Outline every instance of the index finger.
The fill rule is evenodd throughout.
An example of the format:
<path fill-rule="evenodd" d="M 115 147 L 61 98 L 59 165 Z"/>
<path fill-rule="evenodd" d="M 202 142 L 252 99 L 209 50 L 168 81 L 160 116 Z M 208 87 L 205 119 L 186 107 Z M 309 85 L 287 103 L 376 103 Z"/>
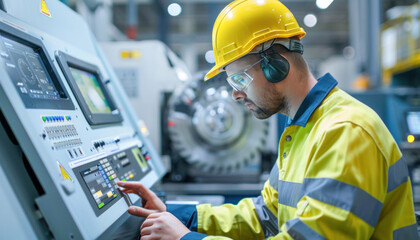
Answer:
<path fill-rule="evenodd" d="M 140 194 L 147 198 L 151 196 L 152 191 L 147 188 L 142 184 L 138 182 L 134 182 L 126 181 L 122 182 L 120 181 L 116 183 L 119 186 L 129 190 L 133 190 L 138 192 Z"/>

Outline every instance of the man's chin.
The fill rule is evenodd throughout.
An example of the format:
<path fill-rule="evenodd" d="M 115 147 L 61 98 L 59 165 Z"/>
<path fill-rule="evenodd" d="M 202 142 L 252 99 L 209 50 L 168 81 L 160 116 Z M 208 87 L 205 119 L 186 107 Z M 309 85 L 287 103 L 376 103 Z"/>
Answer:
<path fill-rule="evenodd" d="M 264 113 L 253 111 L 252 111 L 254 116 L 258 119 L 263 120 L 268 118 L 272 115 L 268 115 Z"/>

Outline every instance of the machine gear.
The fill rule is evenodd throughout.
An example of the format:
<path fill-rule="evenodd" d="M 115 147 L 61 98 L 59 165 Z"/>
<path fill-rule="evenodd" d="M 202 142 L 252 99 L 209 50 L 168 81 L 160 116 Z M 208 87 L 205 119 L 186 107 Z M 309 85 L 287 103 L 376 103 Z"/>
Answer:
<path fill-rule="evenodd" d="M 201 75 L 175 91 L 169 101 L 168 122 L 168 129 L 173 148 L 189 165 L 189 172 L 193 175 L 209 174 L 224 175 L 238 171 L 251 164 L 260 164 L 261 158 L 260 153 L 266 141 L 268 130 L 268 122 L 256 119 L 250 111 L 240 102 L 234 101 L 231 96 L 232 91 L 226 81 L 226 73 L 221 73 L 211 81 L 206 82 L 202 81 L 204 75 Z"/>

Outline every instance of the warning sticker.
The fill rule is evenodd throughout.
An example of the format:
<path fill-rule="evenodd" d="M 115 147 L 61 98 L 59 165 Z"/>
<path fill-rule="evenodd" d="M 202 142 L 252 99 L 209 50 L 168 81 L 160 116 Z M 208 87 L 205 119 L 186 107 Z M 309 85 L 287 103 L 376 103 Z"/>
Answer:
<path fill-rule="evenodd" d="M 47 16 L 51 18 L 52 16 L 50 12 L 46 3 L 46 0 L 41 0 L 41 13 L 42 13 Z"/>
<path fill-rule="evenodd" d="M 66 179 L 73 181 L 72 179 L 67 172 L 60 164 L 57 160 L 57 164 L 59 168 L 59 170 L 63 180 L 67 180 Z"/>

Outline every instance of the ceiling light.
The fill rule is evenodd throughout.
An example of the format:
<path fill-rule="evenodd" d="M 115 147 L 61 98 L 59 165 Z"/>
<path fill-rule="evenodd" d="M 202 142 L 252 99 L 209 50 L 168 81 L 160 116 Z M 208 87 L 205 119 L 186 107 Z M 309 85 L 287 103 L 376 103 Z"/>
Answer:
<path fill-rule="evenodd" d="M 317 7 L 321 9 L 325 9 L 329 7 L 334 0 L 316 0 L 316 3 Z"/>
<path fill-rule="evenodd" d="M 304 24 L 308 27 L 312 28 L 313 27 L 317 24 L 317 17 L 313 14 L 307 14 L 304 18 Z"/>
<path fill-rule="evenodd" d="M 177 3 L 173 3 L 169 5 L 167 9 L 169 14 L 172 16 L 176 16 L 180 15 L 180 14 L 182 11 L 182 7 Z"/>
<path fill-rule="evenodd" d="M 207 51 L 205 54 L 205 58 L 207 62 L 211 64 L 215 63 L 214 52 L 211 50 Z"/>

